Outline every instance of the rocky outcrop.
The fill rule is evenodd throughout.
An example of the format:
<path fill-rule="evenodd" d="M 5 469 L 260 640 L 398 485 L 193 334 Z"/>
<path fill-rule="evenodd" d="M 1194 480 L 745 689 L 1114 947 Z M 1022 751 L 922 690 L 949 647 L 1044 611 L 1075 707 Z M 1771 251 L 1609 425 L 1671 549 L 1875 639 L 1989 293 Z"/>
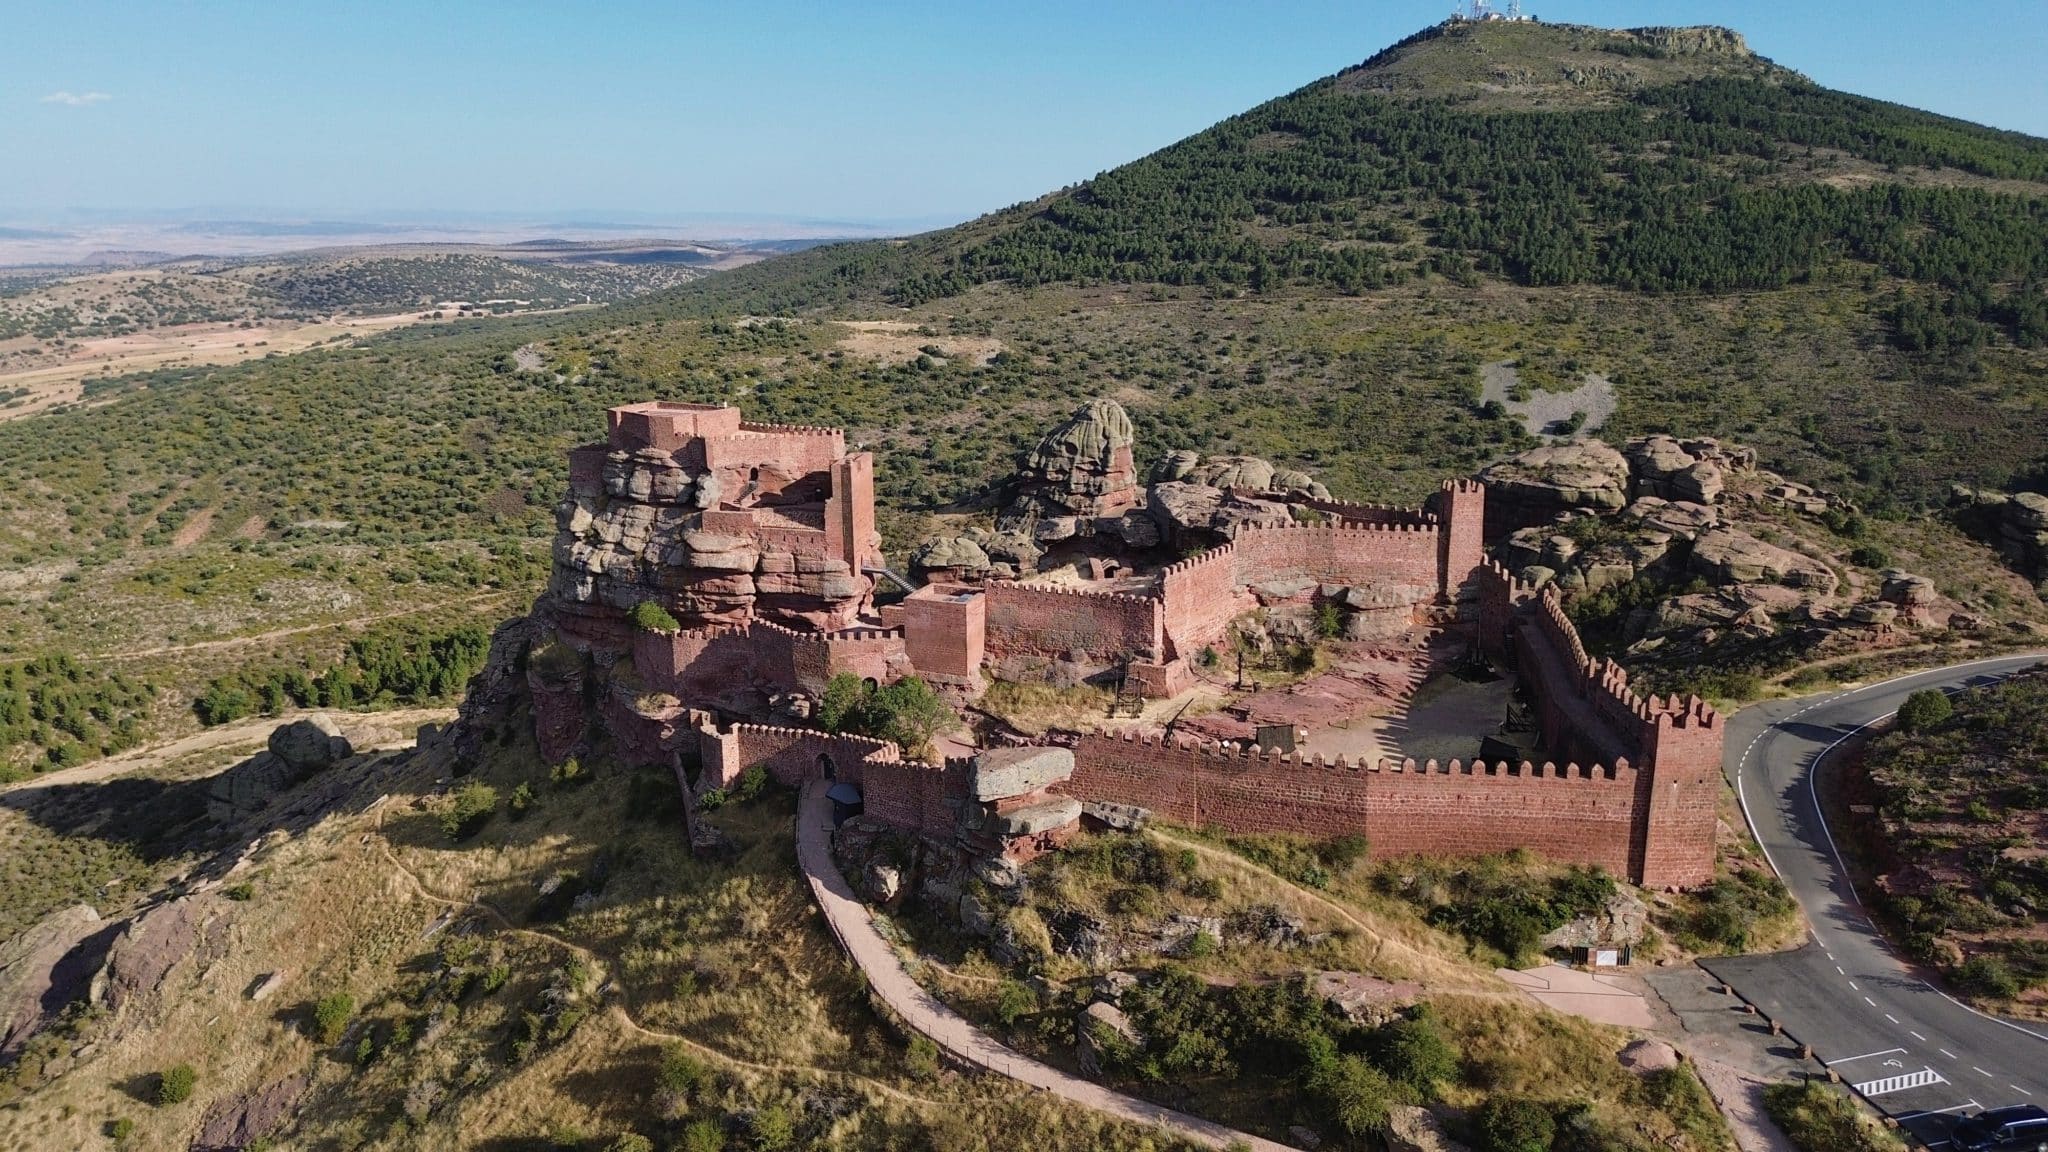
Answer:
<path fill-rule="evenodd" d="M 1402 1009 L 1416 1002 L 1423 993 L 1422 985 L 1410 982 L 1391 982 L 1353 972 L 1323 971 L 1315 974 L 1311 981 L 1311 991 L 1339 1016 L 1360 1027 L 1377 1027 L 1392 1022 L 1400 1016 Z"/>
<path fill-rule="evenodd" d="M 1630 887 L 1617 885 L 1616 890 L 1598 912 L 1577 917 L 1542 937 L 1541 943 L 1544 948 L 1615 947 L 1637 943 L 1643 938 L 1649 923 L 1649 909 Z"/>
<path fill-rule="evenodd" d="M 770 541 L 705 530 L 704 511 L 721 505 L 723 482 L 711 471 L 691 473 L 678 455 L 654 448 L 610 452 L 600 484 L 575 487 L 557 509 L 550 593 L 557 601 L 624 612 L 646 599 L 659 602 L 687 627 L 743 622 L 754 615 L 804 629 L 832 630 L 851 626 L 871 601 L 871 582 L 840 559 L 796 554 Z M 751 507 L 774 513 L 796 529 L 822 529 L 822 504 L 801 501 L 809 480 L 769 475 L 772 465 L 754 469 L 760 491 L 739 494 Z M 772 496 L 790 498 L 787 505 L 768 502 Z"/>
<path fill-rule="evenodd" d="M 1390 1110 L 1384 1136 L 1389 1152 L 1470 1152 L 1467 1147 L 1446 1135 L 1437 1117 L 1426 1108 L 1412 1105 L 1395 1105 Z"/>
<path fill-rule="evenodd" d="M 277 727 L 270 735 L 267 744 L 270 753 L 296 772 L 307 774 L 327 768 L 353 755 L 353 746 L 330 715 L 320 713 Z"/>
<path fill-rule="evenodd" d="M 1149 491 L 1148 509 L 1162 540 L 1179 548 L 1204 546 L 1232 538 L 1247 527 L 1283 527 L 1296 521 L 1291 505 L 1280 497 L 1262 497 L 1187 481 L 1173 481 L 1154 484 Z"/>
<path fill-rule="evenodd" d="M 12 1061 L 31 1037 L 58 1019 L 69 1004 L 84 999 L 120 925 L 108 925 L 91 906 L 80 904 L 52 913 L 0 947 L 0 1066 Z"/>
<path fill-rule="evenodd" d="M 1136 504 L 1140 496 L 1132 450 L 1135 434 L 1128 415 L 1117 401 L 1099 398 L 1082 406 L 1069 419 L 1047 434 L 1021 459 L 1014 497 L 1001 518 L 1000 527 L 1027 526 L 1044 518 L 1074 523 L 1118 515 Z"/>
<path fill-rule="evenodd" d="M 1745 532 L 1726 526 L 1703 532 L 1694 544 L 1690 562 L 1693 571 L 1719 584 L 1775 583 L 1790 587 L 1810 590 L 1821 596 L 1833 595 L 1839 580 L 1832 570 L 1818 560 L 1767 543 Z"/>
<path fill-rule="evenodd" d="M 1488 485 L 1486 516 L 1488 536 L 1501 535 L 1518 528 L 1551 522 L 1559 513 L 1573 511 L 1616 512 L 1628 505 L 1631 494 L 1630 462 L 1616 449 L 1597 440 L 1579 439 L 1535 448 L 1482 469 L 1478 477 Z"/>
<path fill-rule="evenodd" d="M 1071 749 L 1032 746 L 992 749 L 979 753 L 974 759 L 968 785 L 970 795 L 976 802 L 987 802 L 1036 792 L 1071 778 L 1075 762 Z"/>
<path fill-rule="evenodd" d="M 2044 596 L 2048 596 L 2048 495 L 2035 492 L 2006 493 L 1957 485 L 1951 488 L 1949 507 L 1958 524 L 1996 549 L 2004 560 L 2035 583 Z"/>
<path fill-rule="evenodd" d="M 1645 1076 L 1677 1067 L 1680 1062 L 1679 1054 L 1671 1045 L 1659 1040 L 1641 1039 L 1632 1042 L 1622 1048 L 1617 1057 L 1620 1064 L 1631 1072 Z"/>
<path fill-rule="evenodd" d="M 208 1107 L 199 1129 L 190 1146 L 191 1152 L 241 1152 L 280 1126 L 291 1113 L 310 1085 L 310 1073 L 299 1073 L 252 1091 L 215 1100 Z"/>
<path fill-rule="evenodd" d="M 213 896 L 195 895 L 177 898 L 147 909 L 128 922 L 109 950 L 106 968 L 94 985 L 93 997 L 117 1012 L 155 996 L 173 970 L 188 958 L 218 956 L 224 947 L 232 913 L 225 904 Z"/>

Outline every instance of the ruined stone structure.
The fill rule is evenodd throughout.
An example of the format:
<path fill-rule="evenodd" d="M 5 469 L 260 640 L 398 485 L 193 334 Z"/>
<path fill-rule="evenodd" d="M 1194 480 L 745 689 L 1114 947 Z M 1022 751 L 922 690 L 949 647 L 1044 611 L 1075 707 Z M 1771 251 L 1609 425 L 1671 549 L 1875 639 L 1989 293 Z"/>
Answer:
<path fill-rule="evenodd" d="M 561 505 L 551 588 L 519 634 L 542 754 L 560 760 L 588 741 L 595 721 L 627 762 L 662 764 L 693 751 L 704 766 L 698 787 L 721 786 L 758 763 L 788 782 L 824 777 L 861 787 L 867 821 L 955 844 L 984 829 L 976 848 L 1017 860 L 1056 845 L 1072 827 L 1082 800 L 1141 805 L 1189 825 L 1321 835 L 1364 832 L 1376 854 L 1531 848 L 1663 887 L 1710 879 L 1721 721 L 1703 702 L 1637 698 L 1618 667 L 1588 658 L 1554 591 L 1519 583 L 1485 557 L 1486 485 L 1449 481 L 1420 509 L 1336 502 L 1290 475 L 1282 516 L 1226 520 L 1225 543 L 1148 574 L 1070 584 L 1018 578 L 931 582 L 897 603 L 874 608 L 869 572 L 880 571 L 869 455 L 847 452 L 839 431 L 746 424 L 733 408 L 648 402 L 612 410 L 608 442 L 571 451 L 571 496 Z M 985 782 L 1003 774 L 975 761 L 921 764 L 887 744 L 783 726 L 708 721 L 800 715 L 834 675 L 848 673 L 882 684 L 911 674 L 972 696 L 994 675 L 1027 675 L 1048 664 L 1116 671 L 1145 695 L 1172 696 L 1193 685 L 1196 664 L 1247 611 L 1326 602 L 1405 631 L 1421 624 L 1463 630 L 1481 652 L 1520 671 L 1537 706 L 1544 748 L 1566 765 L 1330 763 L 1101 735 L 1082 737 L 1064 774 L 998 795 Z M 1027 494 L 1032 513 L 1108 522 L 1145 514 L 1137 500 L 1127 418 L 1092 408 L 1039 446 Z M 633 624 L 636 605 L 660 605 L 681 627 L 651 627 Z M 1271 503 L 1271 486 L 1248 496 Z"/>

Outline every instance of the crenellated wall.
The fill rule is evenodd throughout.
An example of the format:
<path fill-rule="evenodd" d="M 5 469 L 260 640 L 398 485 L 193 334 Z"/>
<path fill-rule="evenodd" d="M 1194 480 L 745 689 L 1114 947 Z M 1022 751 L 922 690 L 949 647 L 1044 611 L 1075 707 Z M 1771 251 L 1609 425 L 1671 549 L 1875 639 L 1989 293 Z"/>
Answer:
<path fill-rule="evenodd" d="M 735 690 L 756 689 L 766 692 L 802 691 L 817 695 L 834 675 L 847 673 L 884 683 L 901 677 L 908 664 L 902 628 L 860 628 L 828 633 L 800 632 L 756 619 L 743 625 L 681 631 L 668 635 L 636 630 L 632 639 L 633 663 L 645 688 L 667 692 L 688 701 L 730 700 Z"/>
<path fill-rule="evenodd" d="M 1061 790 L 1078 798 L 1144 806 L 1179 824 L 1240 834 L 1279 834 L 1323 838 L 1362 833 L 1375 857 L 1415 854 L 1479 854 L 1525 848 L 1556 860 L 1602 866 L 1618 876 L 1639 877 L 1630 849 L 1641 811 L 1639 773 L 1625 764 L 1613 768 L 1543 765 L 1381 762 L 1370 766 L 1286 754 L 1173 744 L 1151 738 L 1100 734 L 1084 736 L 1075 748 L 1076 773 Z"/>
<path fill-rule="evenodd" d="M 1160 572 L 1158 589 L 1163 609 L 1163 624 L 1167 659 L 1189 659 L 1224 636 L 1232 620 L 1257 606 L 1257 600 L 1242 590 L 1234 546 L 1225 545 L 1172 565 Z"/>
<path fill-rule="evenodd" d="M 1097 659 L 1114 660 L 1123 657 L 1149 662 L 1159 660 L 1163 649 L 1162 604 L 1157 598 L 998 582 L 986 586 L 985 649 L 991 660 L 1020 655 L 1056 659 L 1073 652 L 1087 652 Z"/>

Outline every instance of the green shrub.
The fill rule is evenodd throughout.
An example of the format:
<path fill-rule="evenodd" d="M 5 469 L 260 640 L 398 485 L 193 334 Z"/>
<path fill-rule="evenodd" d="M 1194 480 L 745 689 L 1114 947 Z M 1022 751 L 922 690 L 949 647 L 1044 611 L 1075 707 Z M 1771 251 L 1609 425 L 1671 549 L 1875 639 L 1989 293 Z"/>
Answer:
<path fill-rule="evenodd" d="M 794 1123 L 787 1109 L 779 1105 L 769 1105 L 756 1110 L 749 1125 L 749 1134 L 753 1147 L 761 1152 L 778 1152 L 792 1145 L 795 1138 Z"/>
<path fill-rule="evenodd" d="M 1392 1078 L 1429 1097 L 1434 1097 L 1440 1083 L 1455 1083 L 1460 1077 L 1460 1057 L 1426 1006 L 1412 1018 L 1399 1020 L 1374 1031 L 1369 1050 L 1372 1061 Z"/>
<path fill-rule="evenodd" d="M 1822 1082 L 1810 1081 L 1770 1085 L 1764 1092 L 1767 1114 L 1803 1152 L 1905 1152 L 1906 1144 L 1861 1113 L 1847 1094 Z"/>
<path fill-rule="evenodd" d="M 523 820 L 537 802 L 536 794 L 530 784 L 523 782 L 516 786 L 508 802 L 508 817 L 515 821 Z"/>
<path fill-rule="evenodd" d="M 188 1064 L 180 1063 L 159 1074 L 156 1095 L 159 1106 L 169 1106 L 182 1103 L 189 1099 L 193 1093 L 197 1079 L 196 1071 Z"/>
<path fill-rule="evenodd" d="M 630 614 L 631 623 L 640 630 L 661 635 L 673 635 L 681 630 L 681 624 L 666 608 L 653 600 L 644 600 L 636 603 Z"/>
<path fill-rule="evenodd" d="M 1385 1129 L 1391 1107 L 1399 1101 L 1399 1090 L 1386 1075 L 1362 1058 L 1351 1055 L 1326 1055 L 1309 1068 L 1305 1085 L 1308 1094 L 1329 1124 L 1350 1137 L 1359 1138 Z"/>
<path fill-rule="evenodd" d="M 550 781 L 558 787 L 569 787 L 587 782 L 589 776 L 587 771 L 577 758 L 571 757 L 550 769 Z"/>
<path fill-rule="evenodd" d="M 726 1145 L 724 1129 L 716 1122 L 709 1119 L 698 1119 L 685 1126 L 676 1145 L 677 1152 L 723 1152 Z"/>
<path fill-rule="evenodd" d="M 315 1038 L 323 1045 L 332 1045 L 339 1041 L 355 1011 L 355 1002 L 347 993 L 336 993 L 316 1001 L 312 1011 Z"/>
<path fill-rule="evenodd" d="M 928 1079 L 938 1072 L 940 1064 L 940 1051 L 936 1043 L 928 1037 L 920 1034 L 912 1037 L 907 1047 L 904 1060 L 905 1067 L 915 1079 Z"/>
<path fill-rule="evenodd" d="M 993 1009 L 996 1019 L 1005 1028 L 1013 1027 L 1019 1019 L 1036 1011 L 1038 1006 L 1036 997 L 1029 987 L 1018 981 L 1005 979 L 998 988 Z"/>
<path fill-rule="evenodd" d="M 253 884 L 245 881 L 228 887 L 221 893 L 228 899 L 244 903 L 253 897 Z"/>
<path fill-rule="evenodd" d="M 675 1045 L 666 1050 L 658 1074 L 658 1091 L 670 1104 L 691 1102 L 707 1082 L 707 1071 L 701 1060 L 683 1046 Z"/>
<path fill-rule="evenodd" d="M 654 1152 L 654 1143 L 646 1137 L 635 1133 L 628 1132 L 620 1135 L 606 1146 L 605 1152 Z"/>
<path fill-rule="evenodd" d="M 1495 1096 L 1488 1099 L 1477 1114 L 1475 1128 L 1481 1152 L 1548 1152 L 1556 1134 L 1556 1124 L 1551 1110 L 1540 1102 L 1517 1096 Z"/>
<path fill-rule="evenodd" d="M 1958 980 L 1965 989 L 1980 995 L 1997 999 L 2010 1000 L 2019 996 L 2024 989 L 2022 983 L 2001 957 L 1987 953 L 1980 953 L 1968 958 L 1958 971 Z"/>
<path fill-rule="evenodd" d="M 491 817 L 498 802 L 498 793 L 492 786 L 479 782 L 470 782 L 457 789 L 449 806 L 443 813 L 440 820 L 441 830 L 452 840 L 464 840 L 476 834 Z"/>
<path fill-rule="evenodd" d="M 1926 731 L 1950 719 L 1953 714 L 1953 705 L 1946 693 L 1935 688 L 1913 692 L 1901 706 L 1897 715 L 1899 729 L 1907 733 L 1917 733 Z"/>
<path fill-rule="evenodd" d="M 113 1120 L 107 1125 L 106 1133 L 115 1144 L 120 1145 L 124 1144 L 131 1139 L 135 1130 L 135 1122 L 129 1117 L 120 1117 Z"/>
<path fill-rule="evenodd" d="M 1849 554 L 1849 561 L 1858 566 L 1875 569 L 1883 569 L 1891 566 L 1892 558 L 1886 550 L 1874 544 L 1864 543 L 1856 546 Z"/>

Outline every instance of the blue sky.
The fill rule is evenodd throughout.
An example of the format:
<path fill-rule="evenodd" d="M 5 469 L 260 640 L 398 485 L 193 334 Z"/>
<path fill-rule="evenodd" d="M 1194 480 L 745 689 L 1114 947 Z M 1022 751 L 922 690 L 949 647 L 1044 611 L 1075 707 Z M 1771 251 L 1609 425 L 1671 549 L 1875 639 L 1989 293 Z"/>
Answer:
<path fill-rule="evenodd" d="M 1448 13 L 1449 0 L 1270 3 L 1116 0 L 1075 3 L 633 3 L 215 3 L 6 0 L 0 35 L 0 210 L 15 221 L 112 211 L 285 217 L 422 218 L 464 213 L 675 219 L 702 213 L 927 224 L 969 217 L 1087 177 L 1362 58 Z M 1527 0 L 1546 19 L 1617 25 L 1723 23 L 1745 32 L 1754 48 L 1824 84 L 2048 137 L 2048 3 L 1964 4 Z"/>

